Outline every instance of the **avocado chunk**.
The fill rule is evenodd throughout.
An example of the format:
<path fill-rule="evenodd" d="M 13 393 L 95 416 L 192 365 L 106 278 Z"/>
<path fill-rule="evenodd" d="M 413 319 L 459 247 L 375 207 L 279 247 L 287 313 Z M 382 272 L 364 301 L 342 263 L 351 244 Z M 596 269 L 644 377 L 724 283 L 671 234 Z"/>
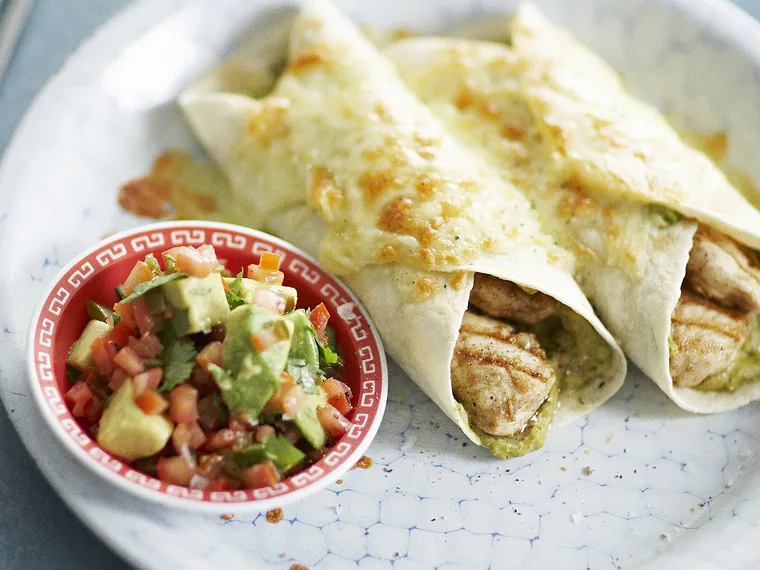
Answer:
<path fill-rule="evenodd" d="M 319 350 L 313 327 L 308 316 L 304 310 L 300 309 L 289 314 L 284 317 L 294 323 L 294 333 L 287 365 L 287 372 L 292 375 L 303 389 L 308 393 L 316 393 L 315 379 L 322 377 L 319 358 Z"/>
<path fill-rule="evenodd" d="M 275 436 L 270 436 L 264 443 L 265 451 L 267 458 L 272 460 L 278 468 L 284 471 L 288 470 L 305 458 L 305 454 L 297 448 L 287 439 L 280 434 Z"/>
<path fill-rule="evenodd" d="M 305 457 L 305 454 L 297 448 L 287 439 L 281 435 L 274 435 L 269 437 L 262 443 L 254 443 L 244 450 L 234 454 L 234 458 L 237 464 L 241 467 L 248 467 L 268 459 L 272 460 L 279 469 L 286 471 L 302 461 Z"/>
<path fill-rule="evenodd" d="M 228 319 L 230 312 L 221 278 L 218 273 L 212 273 L 205 278 L 187 277 L 166 283 L 162 288 L 166 301 L 182 311 L 175 316 L 175 331 L 180 335 L 199 333 L 208 333 L 213 326 L 224 323 Z"/>
<path fill-rule="evenodd" d="M 325 403 L 325 396 L 324 392 L 321 388 L 317 388 L 317 392 L 313 394 L 308 394 L 307 399 L 302 408 L 294 416 L 293 420 L 303 436 L 313 448 L 318 450 L 323 448 L 326 444 L 327 440 L 327 435 L 316 414 L 316 409 Z"/>
<path fill-rule="evenodd" d="M 91 344 L 95 339 L 103 337 L 111 331 L 111 327 L 107 323 L 97 320 L 91 320 L 87 325 L 78 340 L 72 346 L 69 354 L 67 358 L 67 363 L 81 371 L 86 368 L 94 365 L 90 348 Z"/>
<path fill-rule="evenodd" d="M 115 394 L 104 412 L 99 424 L 97 440 L 102 447 L 114 455 L 129 461 L 152 456 L 162 450 L 170 439 L 174 427 L 171 421 L 159 414 L 146 415 L 136 404 L 132 379 L 127 379 Z"/>
<path fill-rule="evenodd" d="M 292 323 L 276 313 L 265 308 L 252 305 L 242 305 L 231 311 L 227 326 L 227 331 L 222 350 L 223 369 L 215 366 L 210 367 L 213 376 L 221 390 L 224 401 L 231 411 L 257 417 L 280 384 L 280 375 L 285 369 L 294 328 Z M 281 339 L 260 352 L 252 345 L 251 336 L 263 330 L 268 330 L 274 333 Z"/>
<path fill-rule="evenodd" d="M 295 288 L 279 285 L 274 285 L 261 283 L 252 279 L 242 278 L 238 295 L 250 304 L 254 302 L 254 293 L 256 289 L 268 289 L 278 294 L 286 300 L 286 312 L 294 311 L 297 301 L 297 292 Z M 233 278 L 225 278 L 225 282 L 230 285 L 235 279 Z"/>

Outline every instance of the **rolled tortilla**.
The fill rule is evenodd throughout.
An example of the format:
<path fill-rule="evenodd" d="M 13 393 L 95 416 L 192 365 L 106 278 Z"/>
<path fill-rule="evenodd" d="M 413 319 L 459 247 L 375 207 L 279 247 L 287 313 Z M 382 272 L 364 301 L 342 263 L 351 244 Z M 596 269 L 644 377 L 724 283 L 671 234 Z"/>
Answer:
<path fill-rule="evenodd" d="M 571 277 L 572 256 L 557 247 L 542 232 L 528 202 L 479 157 L 450 136 L 439 121 L 404 87 L 392 65 L 329 3 L 317 2 L 305 6 L 293 25 L 289 60 L 271 95 L 259 99 L 202 87 L 190 88 L 179 101 L 195 133 L 231 181 L 231 202 L 238 196 L 255 205 L 248 222 L 273 232 L 317 255 L 324 266 L 344 278 L 370 312 L 389 352 L 412 378 L 471 439 L 500 457 L 519 455 L 540 446 L 554 406 L 558 404 L 555 422 L 564 422 L 602 403 L 621 386 L 626 370 L 625 358 Z M 463 405 L 454 398 L 450 369 L 476 273 L 486 274 L 553 297 L 561 304 L 556 315 L 556 329 L 549 330 L 547 352 L 558 377 L 559 395 L 548 398 L 519 434 L 495 437 L 473 426 Z"/>
<path fill-rule="evenodd" d="M 694 412 L 721 412 L 760 398 L 760 382 L 753 381 L 731 386 L 734 390 L 697 389 L 675 386 L 671 374 L 671 356 L 674 350 L 672 319 L 680 298 L 698 224 L 716 229 L 751 248 L 760 246 L 760 216 L 706 156 L 688 147 L 654 109 L 627 95 L 616 72 L 562 31 L 552 26 L 531 5 L 519 8 L 511 23 L 511 45 L 440 38 L 421 38 L 400 42 L 384 50 L 409 86 L 466 146 L 477 150 L 537 206 L 545 230 L 577 255 L 577 279 L 600 316 L 635 363 L 681 407 Z M 753 331 L 736 357 L 749 360 L 750 370 L 760 370 L 760 356 L 743 351 L 757 349 L 755 313 L 737 317 Z"/>

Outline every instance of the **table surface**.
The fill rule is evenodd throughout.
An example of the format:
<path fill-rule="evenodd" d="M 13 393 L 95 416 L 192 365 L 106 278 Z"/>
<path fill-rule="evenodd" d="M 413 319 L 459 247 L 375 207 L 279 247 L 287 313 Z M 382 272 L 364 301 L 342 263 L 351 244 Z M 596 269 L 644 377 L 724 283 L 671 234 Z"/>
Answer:
<path fill-rule="evenodd" d="M 6 410 L 0 406 L 0 566 L 2 570 L 70 569 L 84 570 L 107 568 L 114 570 L 128 569 L 127 565 L 106 548 L 67 508 L 46 481 L 23 446 L 8 417 Z M 129 0 L 37 0 L 32 7 L 28 22 L 6 74 L 0 81 L 0 157 L 7 146 L 18 123 L 31 102 L 50 76 L 58 70 L 69 55 L 103 23 L 128 4 Z M 736 0 L 737 4 L 754 16 L 760 18 L 760 0 Z"/>

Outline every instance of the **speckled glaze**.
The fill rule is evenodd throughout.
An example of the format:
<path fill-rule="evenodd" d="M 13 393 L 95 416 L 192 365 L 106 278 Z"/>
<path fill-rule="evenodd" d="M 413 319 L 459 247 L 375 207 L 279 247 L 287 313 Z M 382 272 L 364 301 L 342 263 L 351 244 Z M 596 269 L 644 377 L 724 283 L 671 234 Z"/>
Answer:
<path fill-rule="evenodd" d="M 0 173 L 0 254 L 5 270 L 0 286 L 0 393 L 29 451 L 72 509 L 110 545 L 137 566 L 147 568 L 289 568 L 295 561 L 313 568 L 756 568 L 760 559 L 760 438 L 760 419 L 757 404 L 732 413 L 706 417 L 684 414 L 634 369 L 621 393 L 592 415 L 551 433 L 544 449 L 521 459 L 499 461 L 465 441 L 458 431 L 397 367 L 390 363 L 390 390 L 385 421 L 368 453 L 375 466 L 348 472 L 342 482 L 284 510 L 284 520 L 271 525 L 264 515 L 239 515 L 228 522 L 213 516 L 184 514 L 131 499 L 83 470 L 53 438 L 29 399 L 23 357 L 28 321 L 47 283 L 71 257 L 107 233 L 137 225 L 138 221 L 118 210 L 114 191 L 125 180 L 146 170 L 153 157 L 167 146 L 195 147 L 172 99 L 187 82 L 233 44 L 254 17 L 276 2 L 233 0 L 143 0 L 131 6 L 88 42 L 39 96 L 8 150 Z M 704 130 L 725 129 L 730 136 L 729 161 L 760 182 L 760 27 L 731 6 L 708 0 L 546 0 L 537 2 L 553 20 L 569 28 L 625 74 L 631 88 L 666 111 L 682 126 Z M 342 2 L 351 17 L 380 27 L 403 25 L 426 31 L 443 30 L 471 16 L 508 10 L 514 3 L 503 0 L 393 0 L 370 2 Z"/>

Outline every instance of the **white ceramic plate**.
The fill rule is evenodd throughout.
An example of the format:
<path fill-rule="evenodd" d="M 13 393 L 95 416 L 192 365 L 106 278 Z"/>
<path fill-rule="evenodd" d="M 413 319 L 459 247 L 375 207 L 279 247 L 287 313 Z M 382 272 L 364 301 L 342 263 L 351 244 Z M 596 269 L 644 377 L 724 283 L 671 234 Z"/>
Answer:
<path fill-rule="evenodd" d="M 139 223 L 119 210 L 114 197 L 120 183 L 145 171 L 156 154 L 168 146 L 195 146 L 172 100 L 180 88 L 228 49 L 251 20 L 278 2 L 259 0 L 142 0 L 131 6 L 82 47 L 39 96 L 9 147 L 0 174 L 0 253 L 4 277 L 0 283 L 0 393 L 30 453 L 67 503 L 101 538 L 133 563 L 144 568 L 288 568 L 294 561 L 315 568 L 643 568 L 755 568 L 760 537 L 760 418 L 757 405 L 719 416 L 701 417 L 680 412 L 647 380 L 634 371 L 619 395 L 589 417 L 551 433 L 545 448 L 524 458 L 499 462 L 471 444 L 394 365 L 385 421 L 368 454 L 375 462 L 373 469 L 352 471 L 343 481 L 288 509 L 280 524 L 269 524 L 263 516 L 239 516 L 228 523 L 212 516 L 182 514 L 131 500 L 83 470 L 53 438 L 28 399 L 22 358 L 29 319 L 46 283 L 73 255 L 105 234 Z M 729 160 L 760 182 L 760 27 L 733 7 L 709 0 L 574 0 L 538 1 L 551 18 L 572 30 L 625 74 L 631 87 L 689 128 L 729 132 Z M 381 27 L 402 25 L 425 31 L 445 29 L 477 14 L 508 11 L 514 3 L 504 0 L 386 0 L 382 2 L 342 2 L 351 17 Z"/>

